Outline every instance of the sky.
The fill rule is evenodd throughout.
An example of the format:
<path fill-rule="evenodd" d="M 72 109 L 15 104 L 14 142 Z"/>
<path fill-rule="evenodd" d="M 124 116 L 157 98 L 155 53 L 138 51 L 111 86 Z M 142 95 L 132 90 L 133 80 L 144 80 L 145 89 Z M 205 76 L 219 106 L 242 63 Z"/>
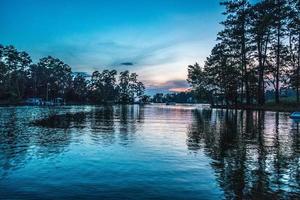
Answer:
<path fill-rule="evenodd" d="M 219 0 L 0 0 L 0 44 L 13 45 L 19 50 L 28 52 L 36 63 L 40 58 L 50 55 L 60 59 L 72 67 L 74 72 L 85 72 L 89 74 L 96 70 L 113 69 L 120 71 L 127 69 L 138 74 L 140 80 L 144 82 L 148 93 L 175 91 L 182 91 L 189 87 L 186 81 L 187 75 L 187 66 L 196 62 L 203 64 L 215 43 L 217 33 L 222 28 L 219 22 L 223 20 L 222 13 L 223 9 L 219 4 Z"/>

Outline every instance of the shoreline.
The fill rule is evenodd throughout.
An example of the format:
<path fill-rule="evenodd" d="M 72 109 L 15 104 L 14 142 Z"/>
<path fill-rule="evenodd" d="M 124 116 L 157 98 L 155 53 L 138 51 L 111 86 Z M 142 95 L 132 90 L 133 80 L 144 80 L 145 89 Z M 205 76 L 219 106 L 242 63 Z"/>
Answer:
<path fill-rule="evenodd" d="M 300 104 L 294 103 L 283 103 L 279 104 L 266 104 L 261 106 L 259 105 L 210 105 L 211 109 L 223 109 L 242 110 L 263 111 L 284 112 L 293 112 L 300 111 Z M 64 105 L 56 105 L 56 107 L 59 106 L 94 106 L 113 105 L 145 105 L 147 104 L 131 103 L 102 103 L 98 104 L 88 103 L 68 103 Z M 24 106 L 39 106 L 37 105 L 30 105 L 22 103 L 6 103 L 0 102 L 0 107 Z M 55 105 L 50 106 L 44 105 L 39 107 L 55 107 Z M 184 104 L 186 103 L 181 103 Z"/>
<path fill-rule="evenodd" d="M 61 105 L 35 105 L 20 103 L 0 103 L 0 107 L 24 106 L 30 106 L 35 107 L 33 106 L 44 107 L 51 107 L 68 106 L 95 106 L 112 105 L 147 105 L 147 103 L 101 103 L 97 104 L 91 103 L 68 103 Z"/>
<path fill-rule="evenodd" d="M 260 106 L 261 105 L 228 105 L 230 106 L 222 105 L 217 105 L 211 106 L 211 108 L 220 109 L 227 109 L 244 110 L 263 111 L 284 112 L 293 112 L 300 111 L 300 106 L 299 104 L 295 104 L 289 103 L 291 104 L 287 104 L 281 103 L 283 104 L 268 104 Z"/>

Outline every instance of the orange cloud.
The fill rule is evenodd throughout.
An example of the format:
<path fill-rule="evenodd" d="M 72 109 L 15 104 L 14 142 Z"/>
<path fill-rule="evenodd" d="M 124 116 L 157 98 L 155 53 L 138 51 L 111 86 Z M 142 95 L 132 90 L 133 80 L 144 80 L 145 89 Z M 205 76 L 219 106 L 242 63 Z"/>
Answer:
<path fill-rule="evenodd" d="M 170 88 L 169 91 L 172 92 L 187 92 L 191 90 L 190 88 L 184 88 L 178 87 L 180 88 Z"/>

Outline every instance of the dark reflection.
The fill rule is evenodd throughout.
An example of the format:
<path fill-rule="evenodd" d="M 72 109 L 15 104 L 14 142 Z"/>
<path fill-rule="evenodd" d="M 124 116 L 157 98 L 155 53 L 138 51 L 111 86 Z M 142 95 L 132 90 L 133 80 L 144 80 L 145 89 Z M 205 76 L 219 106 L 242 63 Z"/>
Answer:
<path fill-rule="evenodd" d="M 30 144 L 30 136 L 22 131 L 22 127 L 20 125 L 18 121 L 18 114 L 15 108 L 11 108 L 6 110 L 6 112 L 0 112 L 0 120 L 1 118 L 0 125 L 0 169 L 2 168 L 4 171 L 0 176 L 6 175 L 9 170 L 19 168 L 23 166 L 26 160 L 27 152 L 29 148 Z"/>
<path fill-rule="evenodd" d="M 66 147 L 70 145 L 72 138 L 71 131 L 68 129 L 63 130 L 51 129 L 46 130 L 48 131 L 40 130 L 36 130 L 36 135 L 34 143 L 38 148 L 36 152 L 35 151 L 35 156 L 46 158 L 57 155 L 65 151 Z"/>
<path fill-rule="evenodd" d="M 91 111 L 91 134 L 93 141 L 101 144 L 108 145 L 114 144 L 116 141 L 122 145 L 127 145 L 131 142 L 133 142 L 135 138 L 135 134 L 139 126 L 143 121 L 144 115 L 143 108 L 137 105 L 130 106 L 128 105 L 122 105 L 118 106 L 114 106 L 100 107 L 96 108 Z"/>
<path fill-rule="evenodd" d="M 34 157 L 49 157 L 53 155 L 56 155 L 64 151 L 66 147 L 70 144 L 71 140 L 71 135 L 69 130 L 64 130 L 52 129 L 36 127 L 30 125 L 30 118 L 35 115 L 34 110 L 29 110 L 25 108 L 5 108 L 7 109 L 2 108 L 2 112 L 0 112 L 0 164 L 0 177 L 5 177 L 11 170 L 15 170 L 24 167 L 26 163 Z"/>
<path fill-rule="evenodd" d="M 194 119 L 187 134 L 187 145 L 190 150 L 197 152 L 197 150 L 203 148 L 206 154 L 213 159 L 211 164 L 216 174 L 219 184 L 224 191 L 226 199 L 280 199 L 299 198 L 300 192 L 300 178 L 299 174 L 300 170 L 299 141 L 299 129 L 295 129 L 293 124 L 291 127 L 286 126 L 289 119 L 287 115 L 277 113 L 253 111 L 213 110 L 198 110 L 193 112 Z"/>
<path fill-rule="evenodd" d="M 99 143 L 105 144 L 107 145 L 115 143 L 115 125 L 114 121 L 115 109 L 113 106 L 108 106 L 104 107 L 98 108 L 97 107 L 92 109 L 91 112 L 91 120 L 90 118 L 91 124 L 91 136 L 93 141 Z"/>
<path fill-rule="evenodd" d="M 86 113 L 82 112 L 76 112 L 78 113 L 73 113 L 55 114 L 51 114 L 47 117 L 40 119 L 35 120 L 31 122 L 32 125 L 44 127 L 53 128 L 65 128 L 63 129 L 69 128 L 73 128 L 73 127 L 77 128 L 84 127 L 83 125 L 85 121 L 86 115 Z"/>
<path fill-rule="evenodd" d="M 133 106 L 115 106 L 93 107 L 88 111 L 83 111 L 84 107 L 80 109 L 76 107 L 75 111 L 70 108 L 60 109 L 61 113 L 56 109 L 36 109 L 23 107 L 17 108 L 2 108 L 2 112 L 0 112 L 0 176 L 6 175 L 11 170 L 22 168 L 28 161 L 34 157 L 43 158 L 48 158 L 52 156 L 58 155 L 66 150 L 69 145 L 73 142 L 77 142 L 82 143 L 83 141 L 77 138 L 85 134 L 95 142 L 104 145 L 111 145 L 117 143 L 123 145 L 127 145 L 135 140 L 135 133 L 144 120 L 144 109 L 137 105 Z"/>
<path fill-rule="evenodd" d="M 122 105 L 119 111 L 120 113 L 120 123 L 119 127 L 120 139 L 120 143 L 124 145 L 130 144 L 129 143 L 129 142 L 134 140 L 135 138 L 135 134 L 137 130 L 137 123 L 136 121 L 138 120 L 140 113 L 140 107 L 136 106 L 134 106 Z"/>

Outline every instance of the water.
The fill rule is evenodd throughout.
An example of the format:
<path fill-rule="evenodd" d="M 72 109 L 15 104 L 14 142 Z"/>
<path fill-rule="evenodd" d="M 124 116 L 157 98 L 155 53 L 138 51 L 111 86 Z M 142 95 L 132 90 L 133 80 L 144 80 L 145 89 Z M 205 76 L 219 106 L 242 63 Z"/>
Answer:
<path fill-rule="evenodd" d="M 199 105 L 195 106 L 181 105 L 173 106 L 157 105 L 135 106 L 112 106 L 108 107 L 80 106 L 57 108 L 23 107 L 0 107 L 0 199 L 295 199 L 300 198 L 300 141 L 299 124 L 289 118 L 288 113 L 212 110 Z M 63 114 L 68 112 L 73 113 L 83 112 L 83 116 L 72 120 L 62 127 L 33 126 L 30 122 L 37 119 L 41 119 L 54 114 Z"/>

